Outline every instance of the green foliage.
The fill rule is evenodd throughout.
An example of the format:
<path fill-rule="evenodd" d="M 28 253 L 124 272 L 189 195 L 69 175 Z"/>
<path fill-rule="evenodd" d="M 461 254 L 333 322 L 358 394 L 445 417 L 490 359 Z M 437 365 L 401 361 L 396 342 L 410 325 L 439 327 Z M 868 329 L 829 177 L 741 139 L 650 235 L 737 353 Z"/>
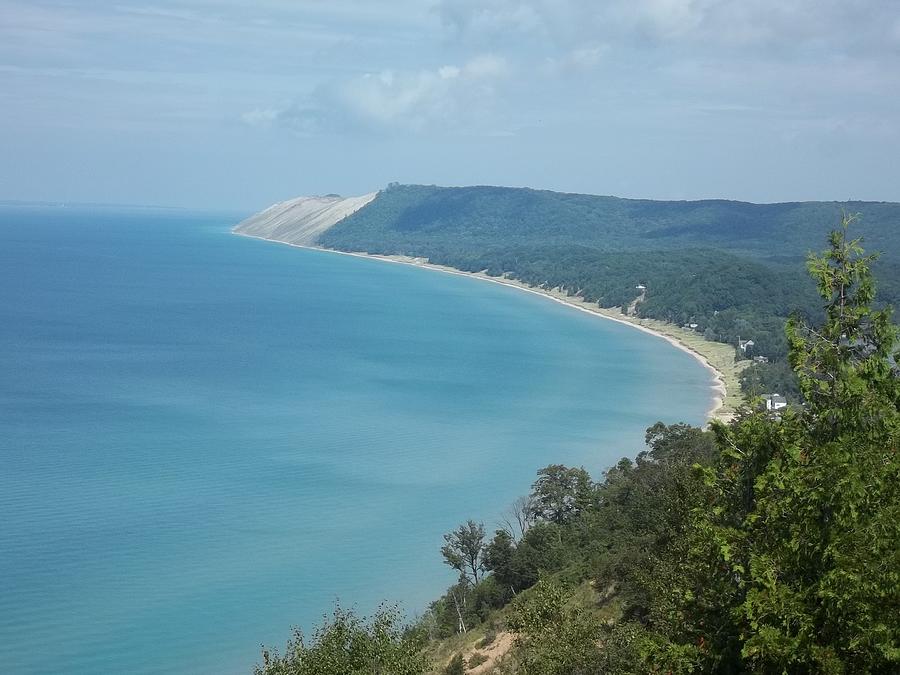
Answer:
<path fill-rule="evenodd" d="M 501 584 L 496 575 L 490 575 L 475 585 L 466 580 L 462 580 L 448 589 L 444 596 L 430 605 L 428 614 L 429 620 L 428 628 L 432 629 L 434 637 L 445 638 L 463 632 L 463 626 L 470 628 L 488 619 L 492 611 L 505 606 L 513 598 L 513 590 L 510 586 Z"/>
<path fill-rule="evenodd" d="M 498 530 L 494 538 L 487 547 L 486 563 L 493 572 L 491 577 L 503 588 L 514 593 L 532 586 L 544 572 L 558 571 L 579 556 L 571 549 L 572 543 L 567 532 L 554 523 L 538 523 L 529 529 L 520 542 L 515 543 L 506 531 Z"/>
<path fill-rule="evenodd" d="M 493 576 L 503 585 L 516 586 L 517 582 L 516 574 L 513 565 L 516 545 L 511 535 L 505 530 L 497 530 L 494 537 L 485 548 L 484 559 L 485 570 L 494 572 Z"/>
<path fill-rule="evenodd" d="M 847 240 L 847 227 L 854 218 L 845 217 L 842 229 L 831 233 L 829 240 L 831 248 L 820 257 L 811 257 L 808 264 L 811 275 L 816 279 L 818 291 L 826 303 L 824 325 L 816 329 L 806 326 L 798 318 L 792 318 L 788 325 L 788 335 L 791 346 L 791 362 L 798 375 L 803 395 L 831 427 L 840 423 L 881 420 L 881 416 L 873 416 L 875 410 L 862 408 L 892 403 L 891 396 L 895 395 L 896 383 L 889 360 L 892 350 L 896 348 L 897 334 L 891 322 L 891 308 L 874 311 L 871 306 L 875 296 L 875 283 L 870 270 L 871 263 L 878 259 L 876 255 L 864 256 L 859 239 Z M 828 438 L 834 429 L 824 429 Z"/>
<path fill-rule="evenodd" d="M 597 672 L 600 661 L 599 641 L 601 633 L 600 623 L 594 615 L 580 607 L 572 607 L 567 604 L 567 594 L 562 587 L 552 582 L 540 581 L 526 597 L 518 601 L 509 627 L 518 632 L 517 643 L 521 649 L 520 662 L 520 672 L 524 675 L 577 675 Z"/>
<path fill-rule="evenodd" d="M 456 570 L 465 578 L 477 585 L 484 568 L 484 564 L 482 558 L 485 533 L 483 524 L 478 524 L 470 520 L 453 531 L 444 535 L 445 543 L 441 550 L 445 564 Z"/>
<path fill-rule="evenodd" d="M 336 607 L 332 618 L 316 629 L 310 642 L 299 629 L 295 629 L 294 636 L 289 642 L 283 657 L 277 651 L 263 650 L 263 664 L 254 670 L 259 675 L 370 675 L 375 672 L 384 675 L 420 675 L 426 670 L 427 661 L 423 653 L 423 641 L 417 633 L 401 630 L 399 612 L 394 608 L 382 608 L 369 620 L 359 617 L 352 611 Z"/>
<path fill-rule="evenodd" d="M 328 232 L 327 245 L 352 237 L 397 245 L 436 241 L 488 244 L 504 241 L 510 246 L 534 243 L 589 246 L 605 250 L 671 250 L 712 246 L 721 249 L 773 257 L 775 251 L 785 262 L 805 255 L 811 243 L 826 234 L 822 224 L 833 220 L 841 205 L 834 203 L 814 203 L 753 204 L 715 200 L 684 202 L 621 199 L 614 197 L 560 193 L 516 188 L 488 187 L 445 188 L 433 186 L 402 185 L 381 192 L 375 200 Z M 884 240 L 887 249 L 898 243 L 894 226 L 900 216 L 898 204 L 857 202 L 844 206 L 863 213 L 871 234 Z"/>
<path fill-rule="evenodd" d="M 633 621 L 621 621 L 602 628 L 600 657 L 597 672 L 607 675 L 645 675 L 648 671 L 646 660 L 646 655 L 656 648 L 652 636 L 644 625 Z"/>
<path fill-rule="evenodd" d="M 744 543 L 748 568 L 744 602 L 738 608 L 744 623 L 744 656 L 758 668 L 793 668 L 799 663 L 823 672 L 886 672 L 900 669 L 900 482 L 900 385 L 889 358 L 898 341 L 888 309 L 873 311 L 875 289 L 869 266 L 875 257 L 864 256 L 858 240 L 848 240 L 846 229 L 851 219 L 845 218 L 842 229 L 831 233 L 829 251 L 810 259 L 809 268 L 826 303 L 824 324 L 813 328 L 793 318 L 788 327 L 792 358 L 808 408 L 802 414 L 787 420 L 778 445 L 755 481 L 754 506 L 744 522 Z"/>
<path fill-rule="evenodd" d="M 742 391 L 750 398 L 758 397 L 766 394 L 779 393 L 786 397 L 788 401 L 799 402 L 801 398 L 799 383 L 793 370 L 787 361 L 780 361 L 772 363 L 754 363 L 743 371 L 740 378 Z"/>
<path fill-rule="evenodd" d="M 650 449 L 639 454 L 634 462 L 624 459 L 606 473 L 605 480 L 599 488 L 600 505 L 590 516 L 590 534 L 598 546 L 594 549 L 593 570 L 598 586 L 602 587 L 615 582 L 626 601 L 625 611 L 630 616 L 646 618 L 655 612 L 651 599 L 662 597 L 654 588 L 658 583 L 664 595 L 670 588 L 654 562 L 685 546 L 685 534 L 690 524 L 689 512 L 703 497 L 703 486 L 693 467 L 698 463 L 706 465 L 714 461 L 717 454 L 712 434 L 683 424 L 668 426 L 658 423 L 647 430 L 646 440 Z"/>
<path fill-rule="evenodd" d="M 695 510 L 696 521 L 690 554 L 692 566 L 715 553 L 718 565 L 709 568 L 707 585 L 719 590 L 738 638 L 739 657 L 745 668 L 761 672 L 885 673 L 900 670 L 900 467 L 900 385 L 889 356 L 897 340 L 888 309 L 873 311 L 874 284 L 868 267 L 874 259 L 863 255 L 858 240 L 848 240 L 845 227 L 829 236 L 830 249 L 808 264 L 825 304 L 825 323 L 815 328 L 793 318 L 788 327 L 792 361 L 807 405 L 801 413 L 788 413 L 777 423 L 760 414 L 746 415 L 732 426 L 717 429 L 723 459 L 719 471 L 705 475 L 714 497 L 709 508 Z M 723 645 L 703 623 L 704 614 L 685 604 L 714 655 L 721 656 L 736 645 Z"/>
<path fill-rule="evenodd" d="M 538 471 L 538 479 L 532 487 L 534 516 L 559 525 L 579 514 L 590 505 L 593 494 L 590 476 L 583 468 L 575 469 L 559 465 L 550 465 Z"/>

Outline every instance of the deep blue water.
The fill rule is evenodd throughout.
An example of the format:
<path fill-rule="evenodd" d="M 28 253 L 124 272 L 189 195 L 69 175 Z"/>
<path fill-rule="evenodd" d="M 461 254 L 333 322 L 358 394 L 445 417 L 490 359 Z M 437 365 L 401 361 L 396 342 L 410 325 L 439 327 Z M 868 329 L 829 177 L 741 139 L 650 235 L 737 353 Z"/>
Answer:
<path fill-rule="evenodd" d="M 413 613 L 454 579 L 440 557 L 441 535 L 468 517 L 491 521 L 530 486 L 536 470 L 552 461 L 584 466 L 595 473 L 640 449 L 644 428 L 659 419 L 700 423 L 710 400 L 710 375 L 690 357 L 654 337 L 515 290 L 466 278 L 230 236 L 236 217 L 155 210 L 0 207 L 0 671 L 11 673 L 249 673 L 261 643 L 282 646 L 292 624 L 310 627 L 338 598 L 367 612 L 383 599 L 400 601 Z"/>

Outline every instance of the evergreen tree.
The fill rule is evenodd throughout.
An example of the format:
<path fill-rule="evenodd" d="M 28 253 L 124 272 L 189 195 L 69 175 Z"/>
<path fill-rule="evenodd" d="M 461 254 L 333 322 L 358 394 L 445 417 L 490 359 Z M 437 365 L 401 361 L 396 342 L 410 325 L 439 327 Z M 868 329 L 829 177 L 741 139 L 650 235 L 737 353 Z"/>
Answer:
<path fill-rule="evenodd" d="M 875 291 L 870 268 L 875 256 L 864 256 L 858 240 L 848 240 L 846 217 L 840 230 L 831 233 L 828 252 L 811 258 L 808 266 L 825 304 L 825 322 L 816 328 L 793 318 L 788 327 L 790 358 L 807 405 L 802 411 L 774 421 L 761 413 L 748 414 L 729 428 L 717 427 L 723 459 L 719 472 L 706 475 L 716 494 L 712 504 L 698 512 L 693 562 L 717 557 L 706 584 L 719 590 L 723 603 L 732 605 L 731 618 L 740 639 L 740 657 L 747 669 L 759 672 L 889 673 L 900 670 L 900 414 L 900 388 L 891 357 L 897 337 L 889 309 L 873 310 Z M 728 661 L 729 640 L 721 639 L 696 606 L 692 618 L 700 628 L 706 651 L 697 653 L 698 661 L 708 666 Z"/>

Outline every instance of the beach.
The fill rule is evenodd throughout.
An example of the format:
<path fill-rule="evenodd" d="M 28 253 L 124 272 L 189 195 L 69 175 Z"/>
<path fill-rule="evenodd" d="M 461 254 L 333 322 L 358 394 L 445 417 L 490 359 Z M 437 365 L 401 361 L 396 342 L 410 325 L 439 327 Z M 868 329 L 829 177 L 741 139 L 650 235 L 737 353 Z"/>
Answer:
<path fill-rule="evenodd" d="M 300 244 L 234 231 L 236 235 L 295 247 L 404 265 L 450 274 L 468 277 L 505 286 L 536 295 L 597 317 L 626 325 L 652 335 L 689 354 L 713 375 L 712 395 L 711 404 L 706 413 L 707 421 L 716 420 L 726 422 L 732 419 L 737 408 L 742 402 L 739 385 L 739 374 L 749 362 L 737 362 L 734 357 L 734 349 L 728 345 L 707 340 L 694 331 L 661 321 L 625 315 L 620 308 L 602 308 L 577 296 L 569 295 L 559 289 L 547 289 L 532 286 L 513 278 L 490 276 L 483 272 L 470 272 L 432 263 L 426 259 L 399 255 L 382 255 L 359 252 L 342 251 L 309 244 Z"/>

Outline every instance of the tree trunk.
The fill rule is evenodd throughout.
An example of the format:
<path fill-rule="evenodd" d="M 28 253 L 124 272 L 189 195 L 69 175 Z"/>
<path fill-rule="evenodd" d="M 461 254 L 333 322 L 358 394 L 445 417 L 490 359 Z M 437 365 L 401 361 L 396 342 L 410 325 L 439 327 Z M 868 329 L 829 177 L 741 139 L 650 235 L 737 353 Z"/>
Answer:
<path fill-rule="evenodd" d="M 452 591 L 451 594 L 453 598 L 454 604 L 457 612 L 459 625 L 459 632 L 463 633 L 463 634 L 467 633 L 467 629 L 460 608 L 458 599 L 455 591 Z"/>

